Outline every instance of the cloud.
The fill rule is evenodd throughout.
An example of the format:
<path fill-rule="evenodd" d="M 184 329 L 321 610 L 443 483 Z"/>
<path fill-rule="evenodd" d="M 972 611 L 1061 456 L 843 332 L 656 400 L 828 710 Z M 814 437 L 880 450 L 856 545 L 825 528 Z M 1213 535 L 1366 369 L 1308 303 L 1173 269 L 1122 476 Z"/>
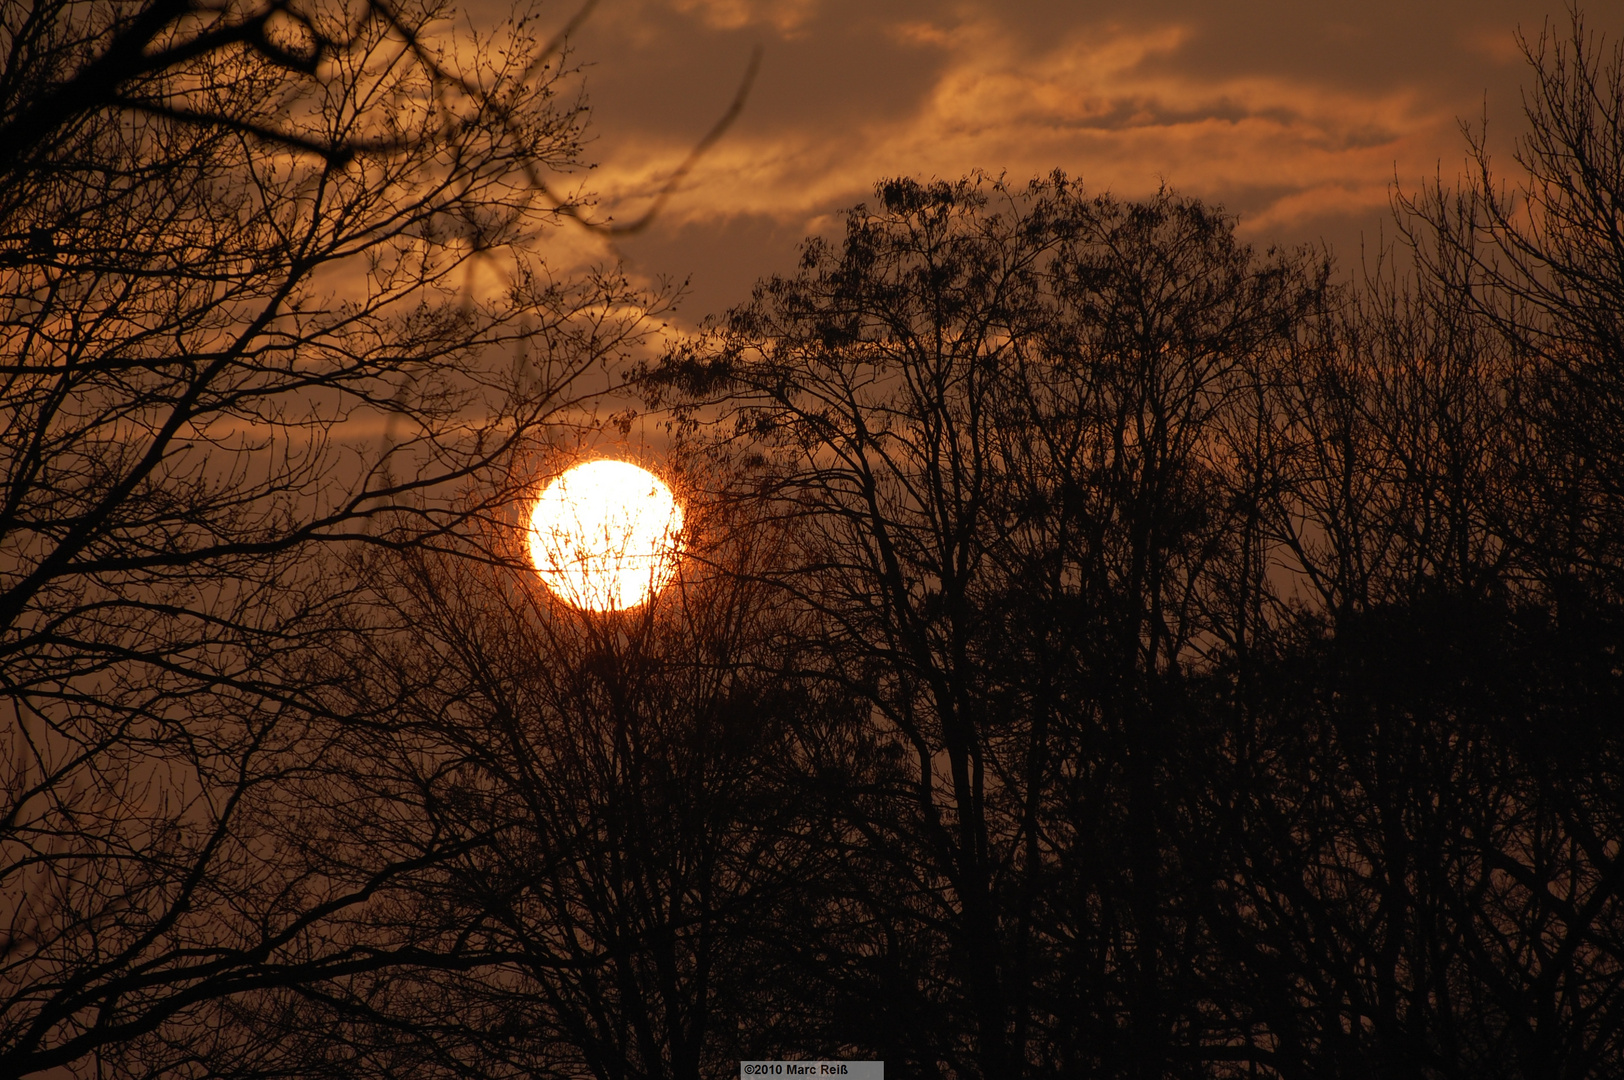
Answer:
<path fill-rule="evenodd" d="M 1325 214 L 1385 208 L 1395 168 L 1404 179 L 1431 173 L 1439 146 L 1451 144 L 1455 114 L 1411 88 L 1341 89 L 1300 78 L 1258 73 L 1202 78 L 1182 73 L 1178 61 L 1195 36 L 1192 27 L 1174 22 L 1148 26 L 1102 25 L 1076 28 L 1056 43 L 1035 48 L 987 16 L 955 23 L 926 20 L 896 21 L 887 29 L 898 50 L 936 50 L 941 61 L 926 92 L 906 115 L 840 127 L 809 122 L 768 130 L 743 124 L 701 162 L 667 210 L 669 225 L 695 225 L 749 214 L 802 222 L 864 196 L 878 177 L 898 174 L 955 177 L 977 168 L 1023 178 L 1061 167 L 1093 188 L 1133 197 L 1164 183 L 1242 211 L 1248 231 L 1288 225 Z M 673 138 L 648 135 L 609 146 L 593 182 L 606 204 L 631 217 L 691 148 Z M 751 0 L 680 0 L 727 19 L 770 7 L 781 14 L 809 6 L 798 2 L 753 5 Z"/>
<path fill-rule="evenodd" d="M 817 0 L 671 0 L 673 9 L 683 14 L 695 17 L 712 29 L 736 30 L 752 26 L 768 26 L 783 36 L 793 35 L 805 25 L 817 10 Z"/>
<path fill-rule="evenodd" d="M 1461 43 L 1467 50 L 1502 66 L 1521 66 L 1525 59 L 1523 47 L 1517 34 L 1499 27 L 1475 27 L 1461 33 Z"/>

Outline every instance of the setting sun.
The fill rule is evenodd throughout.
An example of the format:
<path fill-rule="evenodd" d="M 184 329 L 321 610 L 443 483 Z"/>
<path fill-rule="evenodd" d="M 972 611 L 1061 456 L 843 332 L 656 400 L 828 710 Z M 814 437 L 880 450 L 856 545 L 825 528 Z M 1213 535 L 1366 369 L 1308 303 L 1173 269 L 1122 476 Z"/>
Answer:
<path fill-rule="evenodd" d="M 668 583 L 677 565 L 683 514 L 668 486 L 647 470 L 623 461 L 601 460 L 575 466 L 552 481 L 541 494 L 532 512 L 528 539 L 533 565 L 548 588 L 571 605 L 584 610 L 611 611 L 635 607 L 647 601 Z"/>

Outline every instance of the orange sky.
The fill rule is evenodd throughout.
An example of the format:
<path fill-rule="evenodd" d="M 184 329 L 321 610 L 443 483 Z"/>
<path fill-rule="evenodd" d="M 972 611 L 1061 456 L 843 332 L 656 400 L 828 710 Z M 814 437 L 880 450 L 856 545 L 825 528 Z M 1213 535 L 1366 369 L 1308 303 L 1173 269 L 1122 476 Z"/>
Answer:
<path fill-rule="evenodd" d="M 1166 183 L 1239 213 L 1243 233 L 1258 244 L 1329 241 L 1344 266 L 1357 262 L 1361 235 L 1373 240 L 1386 218 L 1393 181 L 1412 188 L 1438 171 L 1450 179 L 1461 169 L 1464 144 L 1457 122 L 1489 114 L 1492 142 L 1504 154 L 1521 125 L 1519 90 L 1526 70 L 1513 36 L 1518 28 L 1536 37 L 1548 17 L 1566 33 L 1564 9 L 1528 0 L 1258 0 L 1224 5 L 1183 0 L 928 3 L 917 0 L 603 0 L 575 42 L 594 112 L 588 185 L 600 198 L 600 212 L 629 220 L 727 105 L 755 44 L 765 49 L 762 72 L 742 118 L 692 174 L 653 229 L 614 248 L 639 274 L 693 276 L 683 322 L 741 301 L 758 275 L 792 267 L 799 238 L 834 226 L 836 212 L 864 198 L 881 176 L 958 177 L 975 168 L 1021 180 L 1059 167 L 1096 189 L 1132 197 Z M 1589 24 L 1613 37 L 1624 29 L 1624 11 L 1613 1 L 1589 7 Z M 582 255 L 595 244 L 578 236 L 560 246 Z"/>

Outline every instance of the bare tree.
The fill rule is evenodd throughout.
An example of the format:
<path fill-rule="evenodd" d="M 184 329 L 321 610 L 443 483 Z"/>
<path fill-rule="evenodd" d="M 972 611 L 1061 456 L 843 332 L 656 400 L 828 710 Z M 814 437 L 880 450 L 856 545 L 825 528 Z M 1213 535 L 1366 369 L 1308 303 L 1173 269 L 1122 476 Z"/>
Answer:
<path fill-rule="evenodd" d="M 1215 644 L 1208 568 L 1234 532 L 1223 497 L 1236 471 L 1217 418 L 1228 414 L 1271 354 L 1288 345 L 1322 278 L 1294 259 L 1259 260 L 1234 240 L 1229 219 L 1166 193 L 1142 205 L 1089 197 L 1060 176 L 1019 191 L 977 179 L 934 186 L 898 180 L 878 186 L 879 208 L 853 210 L 842 247 L 810 241 L 799 275 L 768 280 L 701 345 L 670 357 L 646 385 L 722 408 L 721 435 L 761 449 L 780 512 L 795 520 L 796 559 L 781 585 L 821 617 L 826 670 L 874 704 L 878 732 L 909 765 L 853 805 L 871 864 L 869 884 L 895 926 L 931 942 L 901 980 L 917 1007 L 907 1011 L 886 993 L 880 1003 L 935 1027 L 909 1049 L 962 1075 L 1011 1076 L 1042 1068 L 1162 1071 L 1172 1030 L 1187 1039 L 1193 1022 L 1164 990 L 1184 963 L 1163 934 L 1180 916 L 1167 905 L 1165 807 L 1157 793 L 1169 731 L 1161 683 Z M 868 942 L 878 952 L 893 942 L 887 928 Z"/>
<path fill-rule="evenodd" d="M 343 634 L 362 633 L 334 545 L 435 546 L 508 505 L 523 489 L 509 462 L 566 418 L 575 379 L 635 337 L 651 301 L 614 274 L 558 280 L 534 252 L 564 205 L 535 182 L 577 162 L 583 110 L 531 13 L 519 12 L 494 44 L 449 34 L 444 6 L 40 2 L 5 6 L 0 121 L 6 134 L 0 214 L 0 368 L 6 410 L 0 434 L 0 671 L 7 745 L 0 839 L 0 1073 L 107 1065 L 132 1074 L 196 1067 L 232 998 L 430 958 L 441 942 L 379 915 L 392 882 L 457 842 L 410 828 L 363 844 L 350 834 L 326 765 L 358 736 L 323 704 L 331 650 Z"/>
<path fill-rule="evenodd" d="M 1460 192 L 1437 187 L 1397 203 L 1418 273 L 1361 281 L 1279 391 L 1284 448 L 1273 519 L 1312 598 L 1282 623 L 1284 650 L 1254 673 L 1255 696 L 1237 713 L 1222 781 L 1209 788 L 1228 838 L 1213 837 L 1215 918 L 1266 1040 L 1258 1058 L 1283 1075 L 1324 1076 L 1326 1060 L 1348 1070 L 1422 1076 L 1608 1076 L 1619 1067 L 1621 866 L 1616 853 L 1620 783 L 1613 666 L 1619 643 L 1617 518 L 1619 215 L 1624 139 L 1619 101 L 1624 53 L 1605 54 L 1575 11 L 1566 41 L 1549 30 L 1524 46 L 1532 77 L 1516 185 L 1502 188 L 1479 134 L 1471 145 L 1477 168 Z"/>
<path fill-rule="evenodd" d="M 1468 135 L 1475 171 L 1457 192 L 1439 184 L 1398 202 L 1399 220 L 1429 277 L 1456 291 L 1502 336 L 1519 362 L 1515 385 L 1523 448 L 1517 479 L 1533 497 L 1507 529 L 1529 542 L 1544 564 L 1541 575 L 1601 576 L 1616 592 L 1624 466 L 1620 453 L 1624 414 L 1624 216 L 1624 42 L 1598 36 L 1575 6 L 1566 35 L 1549 25 L 1521 43 L 1533 81 L 1523 100 L 1529 132 L 1519 141 L 1510 178 L 1494 169 L 1483 128 Z"/>
<path fill-rule="evenodd" d="M 433 973 L 434 994 L 379 996 L 378 1015 L 474 1074 L 693 1080 L 725 1070 L 782 1023 L 773 1004 L 787 999 L 761 940 L 785 898 L 829 878 L 829 825 L 811 778 L 840 769 L 860 745 L 849 700 L 799 673 L 808 646 L 804 613 L 785 608 L 762 579 L 783 549 L 782 529 L 739 520 L 740 507 L 693 500 L 685 530 L 686 549 L 675 579 L 653 600 L 625 611 L 585 612 L 548 593 L 521 559 L 500 570 L 442 555 L 378 555 L 368 576 L 398 633 L 366 642 L 344 687 L 356 715 L 390 702 L 376 717 L 374 761 L 392 761 L 398 784 L 445 835 L 489 839 L 415 879 L 423 925 L 460 924 L 467 954 L 487 961 L 460 974 Z"/>

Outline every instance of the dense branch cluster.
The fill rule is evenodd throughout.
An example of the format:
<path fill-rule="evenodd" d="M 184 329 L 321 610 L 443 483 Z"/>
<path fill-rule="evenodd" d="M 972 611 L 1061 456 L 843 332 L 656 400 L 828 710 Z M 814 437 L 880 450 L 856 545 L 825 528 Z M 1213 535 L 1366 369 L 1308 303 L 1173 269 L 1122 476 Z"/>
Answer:
<path fill-rule="evenodd" d="M 648 371 L 645 384 L 705 445 L 752 462 L 738 496 L 788 528 L 776 585 L 818 624 L 818 672 L 862 707 L 864 728 L 891 756 L 834 800 L 852 833 L 828 839 L 850 868 L 803 917 L 811 939 L 837 943 L 814 960 L 779 952 L 793 982 L 866 1003 L 861 1014 L 827 1011 L 807 1043 L 846 1039 L 866 1053 L 958 1075 L 1603 1076 L 1619 1063 L 1621 945 L 1616 562 L 1607 557 L 1613 475 L 1595 458 L 1575 471 L 1572 446 L 1617 444 L 1602 397 L 1580 408 L 1571 379 L 1612 369 L 1595 337 L 1551 357 L 1567 316 L 1486 249 L 1528 238 L 1507 215 L 1459 224 L 1461 202 L 1435 192 L 1406 221 L 1432 264 L 1339 287 L 1311 253 L 1254 253 L 1234 240 L 1232 220 L 1169 192 L 1136 204 L 1095 196 L 1059 175 L 1017 190 L 989 180 L 882 183 L 875 207 L 852 211 L 843 244 L 809 242 L 799 274 L 762 282 L 751 301 Z M 870 905 L 858 920 L 843 899 L 856 892 Z"/>
<path fill-rule="evenodd" d="M 358 978 L 451 943 L 391 921 L 388 896 L 403 874 L 462 842 L 416 825 L 361 839 L 347 821 L 379 797 L 362 769 L 338 773 L 361 732 L 325 704 L 337 642 L 366 628 L 355 582 L 335 568 L 347 546 L 436 547 L 509 508 L 526 482 L 514 464 L 558 432 L 587 394 L 580 377 L 638 333 L 648 301 L 615 275 L 556 280 L 534 253 L 562 206 L 534 181 L 577 162 L 584 109 L 530 18 L 515 17 L 498 48 L 448 32 L 443 7 L 337 3 L 37 2 L 4 6 L 0 122 L 0 664 L 6 733 L 0 792 L 0 1074 L 13 1075 L 64 1065 L 159 1073 L 204 1054 L 271 1067 L 286 1032 L 231 1021 L 234 1003 L 284 987 Z"/>

